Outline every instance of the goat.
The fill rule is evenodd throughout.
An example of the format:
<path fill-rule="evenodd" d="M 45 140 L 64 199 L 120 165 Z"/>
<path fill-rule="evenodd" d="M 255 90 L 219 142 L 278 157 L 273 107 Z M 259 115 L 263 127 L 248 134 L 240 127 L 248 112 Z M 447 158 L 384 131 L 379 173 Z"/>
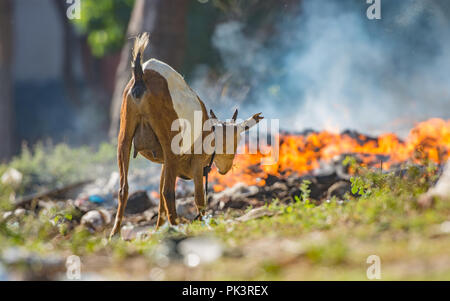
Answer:
<path fill-rule="evenodd" d="M 127 178 L 132 144 L 134 144 L 134 158 L 139 154 L 153 162 L 162 164 L 160 186 L 160 198 L 156 230 L 163 224 L 165 213 L 170 224 L 175 225 L 179 222 L 176 211 L 175 202 L 175 186 L 177 177 L 193 180 L 195 188 L 194 199 L 200 218 L 204 215 L 206 207 L 203 185 L 204 168 L 214 162 L 220 174 L 225 174 L 231 169 L 241 133 L 246 131 L 262 119 L 261 113 L 256 114 L 241 123 L 236 123 L 238 113 L 236 109 L 231 122 L 219 122 L 211 109 L 211 119 L 204 104 L 197 95 L 187 84 L 181 75 L 168 65 L 156 59 L 151 59 L 143 64 L 143 53 L 149 41 L 148 33 L 140 34 L 135 40 L 132 58 L 132 78 L 124 89 L 120 117 L 120 128 L 118 136 L 118 163 L 120 175 L 120 187 L 118 197 L 118 208 L 111 237 L 119 233 L 122 220 L 128 197 L 128 182 Z M 214 126 L 209 130 L 198 133 L 192 131 L 182 137 L 182 141 L 193 141 L 183 145 L 178 153 L 174 152 L 172 148 L 172 141 L 187 128 L 182 126 L 179 132 L 172 130 L 173 122 L 180 119 L 186 120 L 193 124 L 196 112 L 200 113 L 203 125 L 206 121 L 213 121 Z M 199 141 L 203 143 L 207 137 L 211 137 L 215 155 L 202 150 L 200 153 L 193 152 L 195 144 Z M 220 133 L 225 143 L 217 143 L 216 138 Z M 225 149 L 231 142 L 233 147 L 231 153 Z"/>

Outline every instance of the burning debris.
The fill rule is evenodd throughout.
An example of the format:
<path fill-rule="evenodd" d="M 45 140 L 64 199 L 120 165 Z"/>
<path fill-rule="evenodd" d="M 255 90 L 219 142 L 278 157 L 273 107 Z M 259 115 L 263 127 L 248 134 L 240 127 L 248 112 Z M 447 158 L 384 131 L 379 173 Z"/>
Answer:
<path fill-rule="evenodd" d="M 280 141 L 279 161 L 271 165 L 260 165 L 262 155 L 238 155 L 235 162 L 238 168 L 226 176 L 218 175 L 217 170 L 213 168 L 211 180 L 215 192 L 208 195 L 208 213 L 214 215 L 233 209 L 244 210 L 249 207 L 257 208 L 269 203 L 276 199 L 283 203 L 290 203 L 299 200 L 306 193 L 311 200 L 321 202 L 332 199 L 345 200 L 347 194 L 352 194 L 350 177 L 356 172 L 354 165 L 377 169 L 383 172 L 396 171 L 400 175 L 404 172 L 403 163 L 422 165 L 433 162 L 441 166 L 448 159 L 450 152 L 450 121 L 432 119 L 416 126 L 404 142 L 393 134 L 386 134 L 376 138 L 363 135 L 354 131 L 346 131 L 341 134 L 309 131 L 298 134 L 282 133 Z M 4 213 L 6 218 L 16 218 L 40 209 L 50 211 L 52 207 L 73 206 L 81 216 L 70 221 L 82 224 L 91 231 L 102 231 L 111 226 L 111 218 L 117 211 L 118 174 L 114 172 L 108 177 L 100 178 L 92 182 L 81 182 L 73 185 L 19 199 L 16 203 L 15 211 Z M 130 193 L 124 221 L 127 226 L 139 229 L 156 224 L 158 208 L 159 195 L 156 191 L 159 174 L 153 167 L 146 170 L 138 169 L 130 171 Z M 197 215 L 193 194 L 193 184 L 180 179 L 177 183 L 176 211 L 183 220 L 193 220 Z M 431 195 L 443 187 L 444 175 L 439 184 L 425 196 Z M 431 199 L 424 196 L 423 200 Z M 10 176 L 10 171 L 5 178 Z"/>
<path fill-rule="evenodd" d="M 238 168 L 225 177 L 220 175 L 214 169 L 210 180 L 215 182 L 214 189 L 217 193 L 238 183 L 244 183 L 248 185 L 269 186 L 272 179 L 281 178 L 286 180 L 291 177 L 305 176 L 319 170 L 328 169 L 334 169 L 342 180 L 348 180 L 348 174 L 342 173 L 342 157 L 353 156 L 362 166 L 373 167 L 388 170 L 394 167 L 398 167 L 403 163 L 409 163 L 420 164 L 426 161 L 432 161 L 438 164 L 446 163 L 450 155 L 450 121 L 445 121 L 441 119 L 432 119 L 418 124 L 411 130 L 409 135 L 404 142 L 394 134 L 385 134 L 376 138 L 367 136 L 353 131 L 346 131 L 341 134 L 336 134 L 325 131 L 321 132 L 307 132 L 300 134 L 282 134 L 280 138 L 279 160 L 271 165 L 260 165 L 263 156 L 259 153 L 254 155 L 236 155 L 235 164 Z"/>

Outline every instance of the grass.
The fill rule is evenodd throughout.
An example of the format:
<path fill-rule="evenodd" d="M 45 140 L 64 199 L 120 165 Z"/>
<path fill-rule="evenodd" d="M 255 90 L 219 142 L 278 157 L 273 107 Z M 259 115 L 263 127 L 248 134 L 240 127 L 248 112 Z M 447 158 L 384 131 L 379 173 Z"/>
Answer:
<path fill-rule="evenodd" d="M 450 234 L 441 225 L 450 220 L 450 200 L 437 200 L 431 208 L 420 208 L 417 198 L 430 187 L 437 177 L 436 166 L 425 161 L 426 169 L 410 165 L 402 176 L 359 168 L 355 167 L 359 174 L 352 179 L 353 194 L 348 194 L 344 200 L 332 199 L 320 204 L 309 198 L 308 182 L 301 185 L 302 194 L 292 204 L 281 204 L 277 199 L 265 206 L 274 215 L 239 223 L 234 218 L 246 212 L 232 211 L 213 217 L 206 222 L 195 222 L 174 228 L 165 228 L 155 233 L 151 231 L 148 238 L 129 241 L 117 240 L 107 241 L 108 229 L 101 233 L 92 234 L 72 221 L 80 220 L 79 212 L 74 208 L 56 208 L 7 220 L 0 218 L 0 251 L 12 247 L 19 247 L 36 253 L 66 257 L 73 254 L 80 256 L 83 263 L 83 272 L 92 272 L 109 279 L 153 279 L 151 275 L 159 273 L 158 279 L 181 280 L 367 280 L 366 271 L 369 265 L 366 261 L 370 255 L 380 256 L 382 280 L 450 280 Z M 86 165 L 107 163 L 114 160 L 111 150 L 106 145 L 94 155 L 89 150 L 77 150 L 73 157 L 69 148 L 62 146 L 51 153 L 41 154 L 39 150 L 32 154 L 24 154 L 0 170 L 12 166 L 27 175 L 29 180 L 37 170 L 44 168 L 47 174 L 62 181 L 70 181 L 83 174 L 81 169 L 67 157 L 76 158 L 75 163 L 89 156 Z M 172 237 L 213 236 L 224 245 L 224 255 L 218 260 L 192 268 L 177 260 L 162 265 L 158 258 L 162 243 Z M 60 170 L 56 163 L 50 160 L 55 155 L 64 167 Z"/>

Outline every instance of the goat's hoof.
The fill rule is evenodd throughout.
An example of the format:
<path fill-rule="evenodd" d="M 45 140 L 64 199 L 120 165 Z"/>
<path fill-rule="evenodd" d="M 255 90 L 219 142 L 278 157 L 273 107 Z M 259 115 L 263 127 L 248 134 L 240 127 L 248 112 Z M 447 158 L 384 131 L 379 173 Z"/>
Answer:
<path fill-rule="evenodd" d="M 179 225 L 180 224 L 189 224 L 191 221 L 188 219 L 184 217 L 179 217 L 177 221 Z"/>
<path fill-rule="evenodd" d="M 120 237 L 120 231 L 117 231 L 113 230 L 110 234 L 109 239 L 110 241 L 115 239 L 119 239 Z"/>
<path fill-rule="evenodd" d="M 194 219 L 196 221 L 202 221 L 204 217 L 206 214 L 206 212 L 204 211 L 200 211 L 196 216 Z"/>

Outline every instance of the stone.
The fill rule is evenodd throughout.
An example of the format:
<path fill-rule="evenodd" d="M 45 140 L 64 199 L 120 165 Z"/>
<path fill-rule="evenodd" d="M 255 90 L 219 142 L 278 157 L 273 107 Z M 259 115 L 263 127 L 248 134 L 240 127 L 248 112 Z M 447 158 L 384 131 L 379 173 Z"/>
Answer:
<path fill-rule="evenodd" d="M 14 188 L 18 188 L 22 182 L 23 178 L 23 177 L 22 173 L 17 170 L 13 168 L 8 168 L 3 174 L 0 179 L 2 184 L 7 185 L 8 185 Z"/>
<path fill-rule="evenodd" d="M 192 237 L 183 240 L 178 244 L 177 248 L 179 253 L 183 256 L 184 262 L 187 266 L 192 267 L 198 266 L 200 264 L 213 262 L 222 256 L 223 252 L 223 248 L 221 244 L 217 239 L 210 237 Z"/>
<path fill-rule="evenodd" d="M 433 206 L 435 197 L 446 199 L 450 199 L 450 160 L 444 168 L 443 172 L 435 186 L 430 189 L 424 194 L 420 197 L 418 201 L 418 205 L 422 208 L 429 208 Z"/>
<path fill-rule="evenodd" d="M 335 183 L 328 188 L 327 195 L 327 199 L 332 199 L 330 198 L 335 197 L 339 199 L 343 199 L 345 194 L 348 192 L 352 193 L 351 192 L 351 183 L 346 181 L 340 181 Z"/>
<path fill-rule="evenodd" d="M 15 210 L 14 213 L 15 217 L 16 217 L 20 218 L 25 216 L 27 212 L 26 211 L 26 210 L 22 208 L 19 208 Z"/>
<path fill-rule="evenodd" d="M 112 217 L 110 213 L 106 210 L 102 209 L 98 210 L 93 210 L 86 213 L 81 219 L 81 225 L 85 226 L 88 229 L 93 232 L 98 232 L 104 230 L 106 226 L 110 223 L 111 223 Z"/>
<path fill-rule="evenodd" d="M 136 214 L 141 213 L 152 207 L 153 205 L 151 201 L 146 192 L 146 191 L 142 190 L 141 191 L 137 191 L 129 195 L 126 208 L 125 209 L 125 213 L 128 214 Z"/>
<path fill-rule="evenodd" d="M 30 252 L 24 249 L 15 247 L 11 247 L 4 250 L 1 255 L 2 261 L 8 269 L 12 271 L 11 274 L 15 275 L 14 280 L 51 280 L 56 279 L 57 275 L 65 271 L 65 262 L 63 258 L 54 254 L 45 256 L 32 252 Z"/>
<path fill-rule="evenodd" d="M 261 218 L 265 216 L 273 216 L 275 213 L 272 211 L 271 211 L 265 207 L 261 207 L 259 208 L 253 209 L 248 212 L 242 216 L 236 219 L 236 221 L 245 222 L 250 220 L 255 219 Z"/>
<path fill-rule="evenodd" d="M 176 201 L 176 211 L 179 216 L 187 219 L 192 220 L 197 216 L 197 210 L 195 204 L 195 202 L 193 197 L 186 197 L 188 198 L 184 198 L 178 199 Z"/>

